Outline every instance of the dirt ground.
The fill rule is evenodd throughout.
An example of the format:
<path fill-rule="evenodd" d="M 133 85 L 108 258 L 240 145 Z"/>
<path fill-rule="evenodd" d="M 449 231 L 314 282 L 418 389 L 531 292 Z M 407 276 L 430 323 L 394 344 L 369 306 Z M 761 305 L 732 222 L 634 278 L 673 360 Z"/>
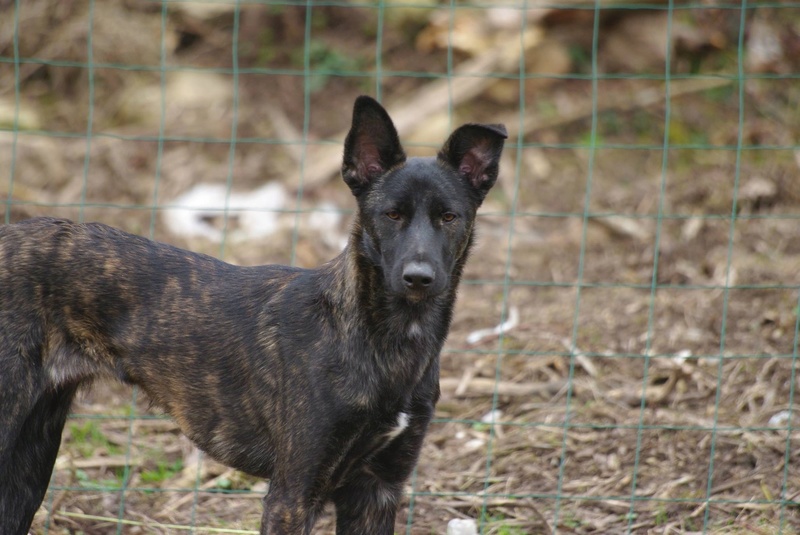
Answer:
<path fill-rule="evenodd" d="M 354 96 L 375 91 L 376 43 L 381 42 L 382 98 L 393 116 L 409 123 L 403 135 L 410 153 L 431 155 L 449 130 L 465 121 L 506 122 L 511 132 L 498 184 L 480 213 L 477 241 L 442 362 L 442 397 L 397 524 L 397 533 L 444 534 L 450 519 L 474 518 L 484 533 L 511 535 L 552 533 L 800 533 L 800 405 L 797 401 L 800 220 L 800 85 L 800 14 L 796 8 L 753 9 L 745 17 L 748 80 L 738 83 L 739 9 L 679 10 L 671 21 L 674 43 L 666 56 L 656 30 L 665 28 L 667 11 L 610 10 L 602 14 L 597 62 L 592 62 L 593 11 L 556 9 L 526 13 L 511 8 L 511 31 L 491 9 L 389 9 L 379 36 L 375 9 L 342 5 L 316 7 L 310 19 L 300 6 L 248 6 L 237 20 L 229 8 L 210 13 L 173 5 L 162 19 L 161 6 L 111 2 L 94 5 L 93 84 L 88 84 L 86 47 L 88 4 L 75 0 L 62 15 L 52 2 L 24 2 L 19 16 L 21 63 L 0 62 L 0 212 L 9 222 L 40 214 L 99 221 L 241 264 L 282 262 L 311 267 L 337 255 L 354 203 L 334 171 Z M 82 394 L 66 427 L 51 489 L 34 523 L 33 534 L 177 533 L 192 525 L 197 533 L 236 533 L 257 530 L 266 484 L 203 458 L 143 394 L 115 384 L 99 384 Z M 225 241 L 180 232 L 168 222 L 169 209 L 189 190 L 211 182 L 246 197 L 266 183 L 279 184 L 287 196 L 270 235 L 253 236 L 244 215 L 211 209 L 193 224 L 227 232 Z M 439 98 L 431 89 L 443 75 L 472 67 L 471 76 L 453 77 L 440 112 L 415 117 L 414 107 Z M 0 5 L 0 57 L 13 59 L 13 5 Z M 481 70 L 480 60 L 521 41 L 523 19 L 526 53 L 503 74 L 499 56 Z M 232 74 L 231 34 L 239 32 L 238 77 Z M 470 335 L 509 322 L 508 331 L 472 341 Z M 60 45 L 41 29 L 59 18 Z M 488 81 L 465 97 L 461 90 L 480 74 Z M 762 50 L 764 35 L 776 36 L 770 55 Z M 330 515 L 314 533 L 333 533 Z M 19 110 L 12 122 L 1 110 L 9 104 Z M 667 58 L 673 77 L 667 85 L 663 78 Z M 335 214 L 320 226 L 314 215 Z"/>

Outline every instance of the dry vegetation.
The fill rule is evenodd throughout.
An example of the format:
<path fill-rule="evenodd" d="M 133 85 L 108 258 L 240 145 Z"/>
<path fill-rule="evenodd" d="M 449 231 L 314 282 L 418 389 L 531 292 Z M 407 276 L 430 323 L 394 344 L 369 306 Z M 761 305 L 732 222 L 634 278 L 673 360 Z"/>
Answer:
<path fill-rule="evenodd" d="M 377 47 L 380 42 L 383 96 L 412 152 L 429 155 L 453 125 L 465 121 L 506 122 L 512 133 L 501 179 L 481 215 L 480 235 L 443 361 L 443 396 L 409 494 L 409 513 L 398 520 L 397 532 L 443 533 L 452 518 L 477 518 L 486 533 L 757 533 L 800 533 L 800 406 L 796 400 L 800 193 L 798 137 L 800 120 L 800 15 L 795 7 L 747 10 L 742 67 L 753 76 L 741 86 L 729 76 L 738 74 L 739 9 L 677 9 L 671 22 L 665 10 L 602 10 L 596 66 L 592 64 L 592 9 L 493 10 L 460 8 L 388 7 L 378 36 L 377 9 L 340 5 L 313 8 L 309 23 L 303 7 L 247 4 L 238 20 L 226 6 L 181 3 L 105 2 L 26 0 L 15 15 L 13 2 L 0 2 L 0 210 L 8 221 L 45 214 L 104 222 L 242 264 L 291 261 L 311 267 L 335 255 L 346 220 L 322 240 L 313 210 L 325 201 L 347 212 L 354 204 L 335 174 L 353 96 L 374 91 Z M 113 534 L 116 524 L 95 517 L 126 518 L 122 533 L 175 533 L 179 526 L 249 530 L 257 528 L 265 484 L 199 457 L 170 421 L 122 386 L 98 385 L 81 398 L 65 431 L 52 487 L 33 532 Z M 173 233 L 160 210 L 200 183 L 227 184 L 245 194 L 272 180 L 286 188 L 288 200 L 272 236 L 216 241 Z M 519 319 L 508 333 L 469 344 L 469 332 L 492 327 L 512 315 Z M 212 212 L 203 222 L 233 232 L 246 221 Z M 668 56 L 672 74 L 668 125 L 663 73 Z M 232 69 L 233 30 L 238 30 L 238 76 Z M 447 80 L 450 44 L 454 77 Z M 331 533 L 329 518 L 317 532 Z"/>

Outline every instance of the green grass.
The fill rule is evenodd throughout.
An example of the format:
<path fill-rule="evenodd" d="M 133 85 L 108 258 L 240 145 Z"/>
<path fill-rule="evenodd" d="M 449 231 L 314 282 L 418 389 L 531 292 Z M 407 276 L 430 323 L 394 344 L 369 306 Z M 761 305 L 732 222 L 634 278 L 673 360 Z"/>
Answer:
<path fill-rule="evenodd" d="M 506 518 L 500 514 L 489 517 L 488 522 L 491 524 L 500 524 L 496 526 L 498 535 L 528 535 L 528 532 L 518 527 L 506 523 Z"/>
<path fill-rule="evenodd" d="M 160 484 L 167 480 L 169 480 L 183 469 L 183 462 L 181 458 L 173 462 L 163 461 L 158 461 L 155 469 L 149 470 L 143 470 L 139 475 L 143 483 Z"/>
<path fill-rule="evenodd" d="M 75 449 L 82 457 L 87 458 L 91 457 L 96 454 L 96 450 L 103 449 L 110 455 L 120 454 L 122 450 L 120 447 L 110 442 L 96 422 L 91 419 L 82 424 L 76 423 L 70 424 L 69 429 L 71 437 L 71 441 Z"/>
<path fill-rule="evenodd" d="M 123 487 L 124 471 L 121 467 L 112 471 L 113 477 L 106 477 L 98 479 L 93 479 L 87 471 L 80 469 L 76 469 L 74 473 L 76 479 L 79 486 L 85 488 L 89 489 L 110 490 L 119 489 Z"/>

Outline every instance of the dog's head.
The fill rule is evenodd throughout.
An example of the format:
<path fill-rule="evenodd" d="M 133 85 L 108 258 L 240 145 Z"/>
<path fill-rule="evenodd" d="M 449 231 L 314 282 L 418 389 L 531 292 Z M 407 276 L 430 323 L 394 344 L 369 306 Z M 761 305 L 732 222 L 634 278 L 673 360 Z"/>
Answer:
<path fill-rule="evenodd" d="M 373 264 L 382 270 L 386 286 L 392 294 L 403 296 L 414 303 L 442 293 L 451 287 L 453 271 L 462 267 L 471 242 L 473 223 L 476 211 L 497 179 L 500 157 L 507 134 L 504 125 L 465 124 L 454 131 L 441 148 L 436 158 L 417 158 L 407 159 L 392 121 L 383 107 L 370 97 L 362 96 L 355 101 L 352 127 L 346 139 L 342 171 L 343 177 L 358 201 L 362 242 L 360 246 Z"/>

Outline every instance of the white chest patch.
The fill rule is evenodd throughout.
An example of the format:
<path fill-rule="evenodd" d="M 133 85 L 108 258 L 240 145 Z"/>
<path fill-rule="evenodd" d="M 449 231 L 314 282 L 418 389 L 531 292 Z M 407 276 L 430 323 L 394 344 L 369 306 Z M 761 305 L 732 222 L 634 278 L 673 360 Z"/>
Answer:
<path fill-rule="evenodd" d="M 413 322 L 409 325 L 408 329 L 408 333 L 410 337 L 418 337 L 422 335 L 423 333 L 421 326 L 417 322 Z"/>
<path fill-rule="evenodd" d="M 387 437 L 387 442 L 389 442 L 398 436 L 408 427 L 409 421 L 409 415 L 404 412 L 399 412 L 397 418 L 396 425 L 385 434 L 386 439 Z"/>

